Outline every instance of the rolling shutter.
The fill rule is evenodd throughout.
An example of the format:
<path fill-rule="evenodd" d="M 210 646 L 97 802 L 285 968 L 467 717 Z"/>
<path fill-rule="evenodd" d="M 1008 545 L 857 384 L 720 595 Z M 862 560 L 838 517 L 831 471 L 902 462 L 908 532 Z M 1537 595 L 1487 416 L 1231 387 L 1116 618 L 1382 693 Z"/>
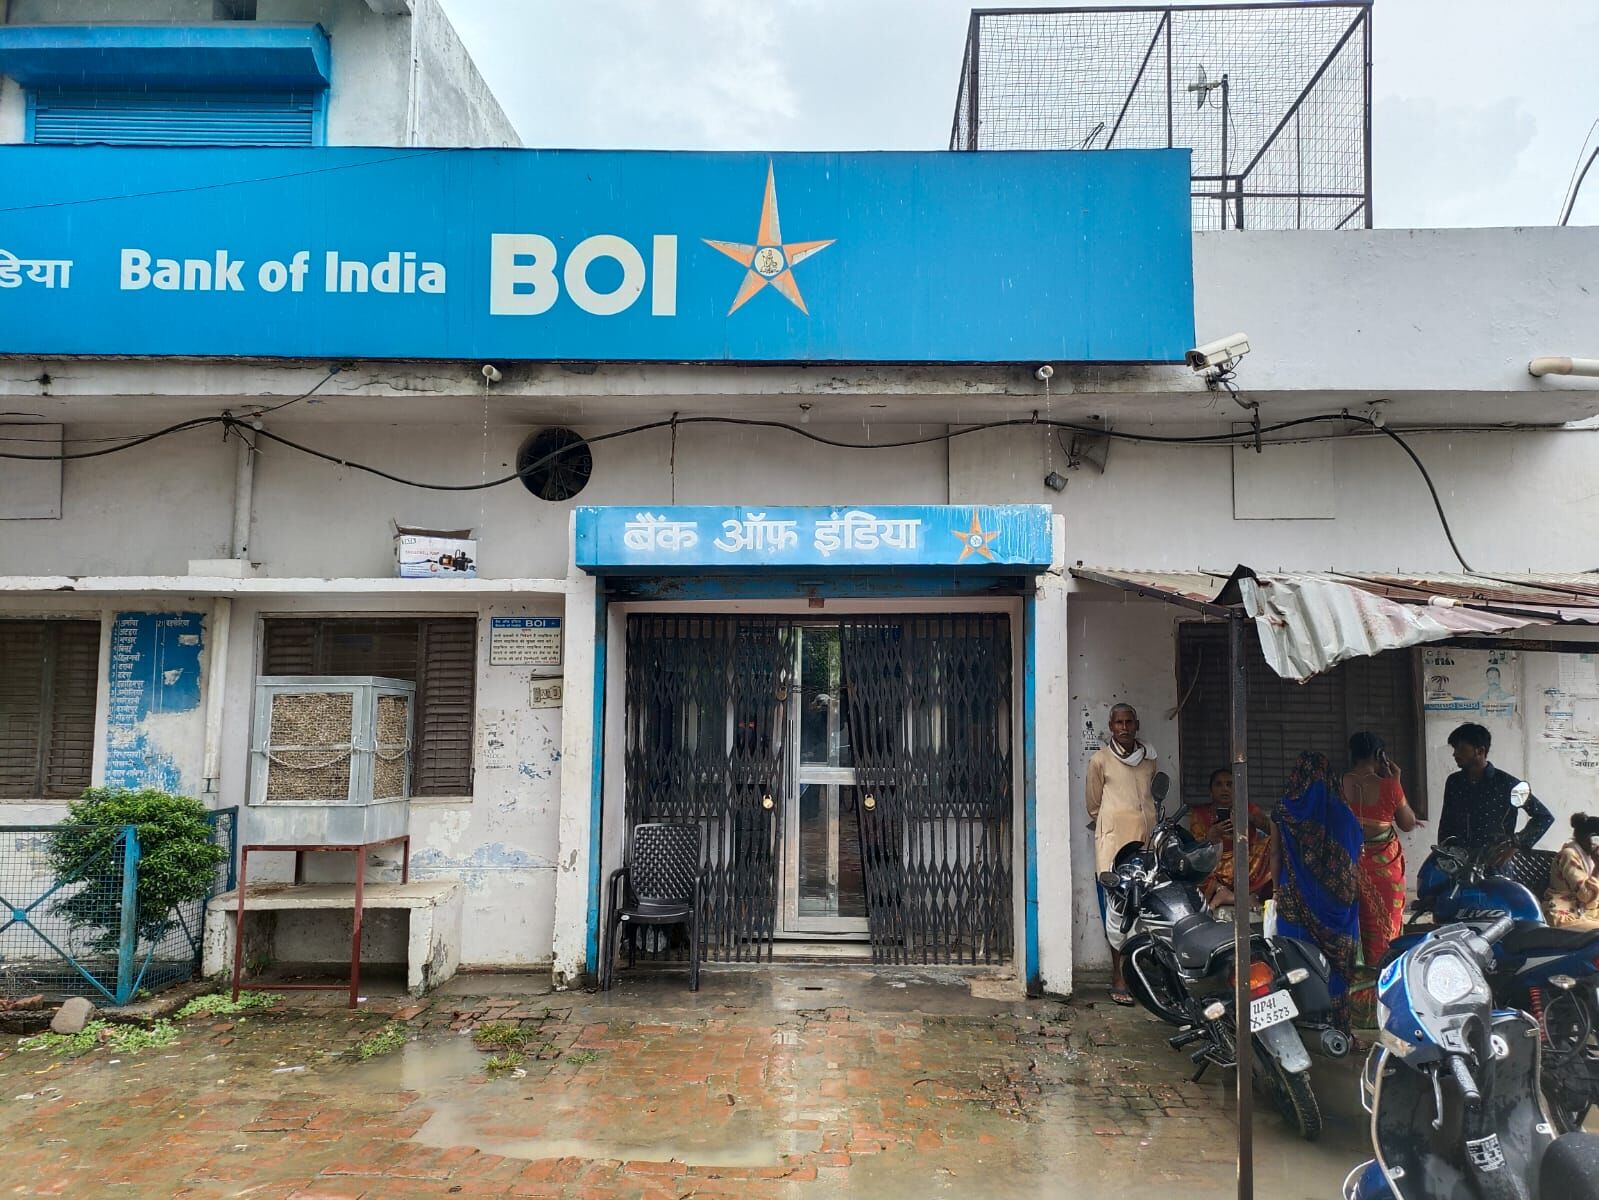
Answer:
<path fill-rule="evenodd" d="M 207 93 L 121 93 L 86 90 L 35 91 L 32 97 L 32 141 L 37 144 L 101 144 L 135 146 L 202 145 L 269 146 L 308 146 L 318 144 L 320 98 L 316 95 Z"/>
<path fill-rule="evenodd" d="M 91 784 L 101 628 L 100 621 L 4 621 L 0 621 L 0 797 L 11 799 L 55 799 L 75 797 Z"/>
<path fill-rule="evenodd" d="M 1406 791 L 1419 816 L 1426 810 L 1426 792 L 1413 654 L 1406 650 L 1350 660 L 1303 684 L 1283 679 L 1269 669 L 1253 636 L 1245 636 L 1247 652 L 1250 789 L 1257 806 L 1279 798 L 1301 750 L 1326 753 L 1336 776 L 1347 766 L 1347 739 L 1352 733 L 1367 729 L 1383 739 L 1391 755 L 1405 770 Z M 1179 626 L 1177 695 L 1183 698 L 1179 729 L 1183 797 L 1189 801 L 1206 796 L 1210 772 L 1229 763 L 1227 633 L 1224 625 L 1189 622 Z"/>
<path fill-rule="evenodd" d="M 264 675 L 377 675 L 414 682 L 417 686 L 413 739 L 412 795 L 422 796 L 471 795 L 477 629 L 475 617 L 411 619 L 267 619 L 261 669 Z"/>

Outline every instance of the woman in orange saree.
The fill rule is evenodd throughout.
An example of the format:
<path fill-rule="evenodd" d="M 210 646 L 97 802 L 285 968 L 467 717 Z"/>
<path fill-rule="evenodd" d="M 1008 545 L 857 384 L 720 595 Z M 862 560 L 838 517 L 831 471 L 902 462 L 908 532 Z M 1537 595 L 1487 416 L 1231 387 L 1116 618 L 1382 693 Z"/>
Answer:
<path fill-rule="evenodd" d="M 1364 841 L 1359 860 L 1359 918 L 1363 959 L 1368 968 L 1376 969 L 1386 955 L 1391 941 L 1402 931 L 1406 894 L 1406 869 L 1399 833 L 1412 831 L 1419 823 L 1405 796 L 1399 767 L 1389 759 L 1381 739 L 1363 731 L 1350 737 L 1351 768 L 1343 777 L 1340 795 L 1361 823 Z"/>

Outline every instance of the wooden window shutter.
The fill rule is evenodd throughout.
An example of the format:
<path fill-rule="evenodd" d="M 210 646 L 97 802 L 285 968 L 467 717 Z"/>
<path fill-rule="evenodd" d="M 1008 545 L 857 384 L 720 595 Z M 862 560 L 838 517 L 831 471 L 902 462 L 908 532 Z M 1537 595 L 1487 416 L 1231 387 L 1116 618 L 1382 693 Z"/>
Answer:
<path fill-rule="evenodd" d="M 423 797 L 471 794 L 476 654 L 476 622 L 472 619 L 440 619 L 421 622 L 421 676 L 418 680 L 413 792 Z"/>
<path fill-rule="evenodd" d="M 92 781 L 101 635 L 101 624 L 96 621 L 51 622 L 55 636 L 50 731 L 43 770 L 41 795 L 48 798 L 76 798 Z"/>
<path fill-rule="evenodd" d="M 413 796 L 459 796 L 471 794 L 476 658 L 476 618 L 270 619 L 265 623 L 262 672 L 271 675 L 377 675 L 414 682 L 417 686 L 413 730 Z"/>
<path fill-rule="evenodd" d="M 37 798 L 46 668 L 46 633 L 43 622 L 0 621 L 0 798 Z"/>
<path fill-rule="evenodd" d="M 287 675 L 312 675 L 320 673 L 318 649 L 320 622 L 314 620 L 270 619 L 264 623 L 263 651 L 261 673 L 268 676 Z"/>
<path fill-rule="evenodd" d="M 73 798 L 91 785 L 101 630 L 100 621 L 0 621 L 0 799 Z"/>

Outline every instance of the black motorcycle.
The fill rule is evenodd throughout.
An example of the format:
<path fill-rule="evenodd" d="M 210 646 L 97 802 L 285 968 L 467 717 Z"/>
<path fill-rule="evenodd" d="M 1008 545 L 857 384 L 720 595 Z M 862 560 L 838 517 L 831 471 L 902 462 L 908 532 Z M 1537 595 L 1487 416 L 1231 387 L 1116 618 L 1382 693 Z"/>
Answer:
<path fill-rule="evenodd" d="M 1144 1008 L 1179 1029 L 1168 1041 L 1176 1049 L 1190 1048 L 1197 1082 L 1210 1066 L 1236 1068 L 1234 930 L 1208 910 L 1198 886 L 1216 868 L 1220 846 L 1195 839 L 1178 823 L 1189 808 L 1184 804 L 1168 817 L 1163 806 L 1170 780 L 1158 773 L 1153 786 L 1159 820 L 1147 843 L 1130 843 L 1117 857 L 1115 868 L 1098 876 L 1108 895 L 1108 923 L 1112 944 L 1122 953 L 1128 989 Z M 1257 1075 L 1280 1111 L 1307 1141 L 1319 1137 L 1323 1120 L 1308 1076 L 1310 1061 L 1302 1031 L 1323 1054 L 1340 1058 L 1350 1050 L 1349 1037 L 1331 1026 L 1330 965 L 1318 950 L 1300 940 L 1252 935 L 1249 972 L 1250 1018 Z"/>

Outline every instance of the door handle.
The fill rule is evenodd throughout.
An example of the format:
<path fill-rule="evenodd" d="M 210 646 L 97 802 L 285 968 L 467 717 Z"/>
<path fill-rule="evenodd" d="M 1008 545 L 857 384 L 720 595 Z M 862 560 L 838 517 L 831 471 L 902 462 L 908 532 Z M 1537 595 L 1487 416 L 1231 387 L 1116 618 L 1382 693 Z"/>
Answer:
<path fill-rule="evenodd" d="M 863 807 L 868 810 L 874 810 L 876 806 L 877 802 L 873 795 L 867 793 L 862 800 Z"/>

